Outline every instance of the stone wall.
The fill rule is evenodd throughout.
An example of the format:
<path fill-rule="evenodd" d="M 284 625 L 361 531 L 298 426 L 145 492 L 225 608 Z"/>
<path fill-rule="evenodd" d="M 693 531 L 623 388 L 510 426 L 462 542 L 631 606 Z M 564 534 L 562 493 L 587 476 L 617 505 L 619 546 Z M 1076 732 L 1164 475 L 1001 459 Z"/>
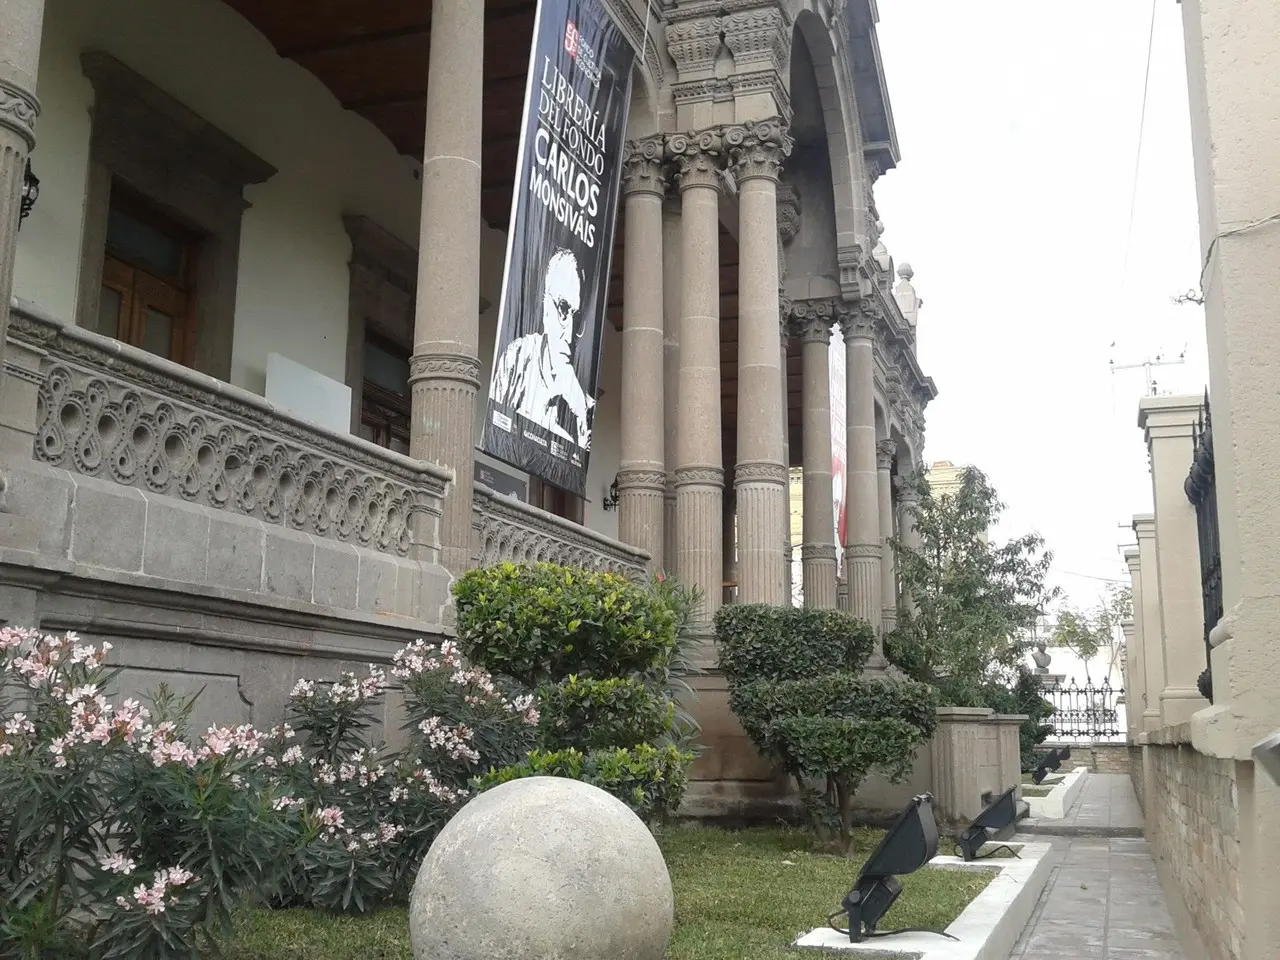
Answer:
<path fill-rule="evenodd" d="M 1235 762 L 1206 756 L 1185 743 L 1147 746 L 1146 820 L 1148 836 L 1161 870 L 1182 894 L 1184 904 L 1208 951 L 1211 960 L 1241 960 L 1243 956 L 1243 916 L 1240 885 L 1239 807 Z"/>
<path fill-rule="evenodd" d="M 1129 768 L 1127 772 L 1134 787 L 1139 805 L 1145 813 L 1146 806 L 1145 791 L 1144 760 L 1144 749 L 1140 746 L 1134 745 L 1129 748 Z"/>

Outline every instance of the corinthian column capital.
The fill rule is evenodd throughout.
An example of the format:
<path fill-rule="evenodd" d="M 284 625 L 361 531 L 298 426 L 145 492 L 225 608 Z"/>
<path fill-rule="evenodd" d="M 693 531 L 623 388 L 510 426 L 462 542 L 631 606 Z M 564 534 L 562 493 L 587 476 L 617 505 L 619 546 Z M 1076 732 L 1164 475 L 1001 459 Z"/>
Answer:
<path fill-rule="evenodd" d="M 735 175 L 739 182 L 755 178 L 764 178 L 777 182 L 783 164 L 792 151 L 794 141 L 789 135 L 784 121 L 777 117 L 746 124 L 727 125 L 722 132 L 732 160 Z"/>
<path fill-rule="evenodd" d="M 839 312 L 839 324 L 846 344 L 859 340 L 873 340 L 876 334 L 878 319 L 874 309 L 864 304 L 860 303 L 855 305 L 843 305 Z"/>
<path fill-rule="evenodd" d="M 624 148 L 622 179 L 623 194 L 646 193 L 664 197 L 667 183 L 664 177 L 665 154 L 665 138 L 660 134 L 641 139 L 628 141 Z"/>
<path fill-rule="evenodd" d="M 684 134 L 672 134 L 666 138 L 666 155 L 675 164 L 679 189 L 684 190 L 693 187 L 708 187 L 719 190 L 722 185 L 720 174 L 725 165 L 725 144 L 721 131 L 717 128 Z"/>
<path fill-rule="evenodd" d="M 885 439 L 877 442 L 877 468 L 882 471 L 887 471 L 891 469 L 894 458 L 896 454 L 897 445 L 896 441 L 889 439 Z"/>
<path fill-rule="evenodd" d="M 35 147 L 35 124 L 40 111 L 40 105 L 36 95 L 13 82 L 0 78 L 0 126 L 14 132 L 24 143 L 28 152 Z"/>

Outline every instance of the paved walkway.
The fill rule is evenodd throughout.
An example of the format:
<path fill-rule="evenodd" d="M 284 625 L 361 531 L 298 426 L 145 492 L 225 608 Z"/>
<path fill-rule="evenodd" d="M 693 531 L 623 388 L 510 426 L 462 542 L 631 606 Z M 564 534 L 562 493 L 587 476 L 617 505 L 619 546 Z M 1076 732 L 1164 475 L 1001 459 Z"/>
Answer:
<path fill-rule="evenodd" d="M 1091 774 L 1066 819 L 1039 823 L 1041 836 L 1051 831 L 1054 822 L 1077 833 L 1054 841 L 1056 865 L 1033 915 L 1010 960 L 1186 960 L 1171 919 L 1148 844 L 1141 837 L 1141 814 L 1129 778 L 1122 775 Z M 1139 836 L 1115 835 L 1132 832 L 1136 826 Z"/>

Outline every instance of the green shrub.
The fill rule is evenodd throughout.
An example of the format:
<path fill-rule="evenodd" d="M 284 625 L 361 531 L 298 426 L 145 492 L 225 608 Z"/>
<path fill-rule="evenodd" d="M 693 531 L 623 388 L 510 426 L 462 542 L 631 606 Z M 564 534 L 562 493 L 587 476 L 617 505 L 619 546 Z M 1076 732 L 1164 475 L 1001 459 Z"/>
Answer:
<path fill-rule="evenodd" d="M 853 796 L 862 780 L 874 771 L 892 782 L 900 782 L 911 772 L 918 747 L 929 739 L 936 726 L 936 697 L 933 688 L 915 681 L 864 677 L 860 674 L 875 644 L 871 627 L 837 611 L 745 605 L 722 608 L 716 619 L 721 667 L 728 682 L 730 706 L 757 747 L 796 779 L 812 821 L 821 831 L 829 824 L 837 827 L 843 849 L 849 848 Z M 825 785 L 821 790 L 810 787 L 813 780 Z"/>
<path fill-rule="evenodd" d="M 543 564 L 520 566 L 508 563 L 468 572 L 455 584 L 459 645 L 470 661 L 535 691 L 540 718 L 537 739 L 543 752 L 493 770 L 478 782 L 481 788 L 521 776 L 542 775 L 572 776 L 601 786 L 647 818 L 672 813 L 679 804 L 692 754 L 685 745 L 693 726 L 674 702 L 680 683 L 678 665 L 688 643 L 688 625 L 696 596 L 661 577 L 637 584 L 620 576 Z"/>
<path fill-rule="evenodd" d="M 599 677 L 620 676 L 649 669 L 668 660 L 676 644 L 676 612 L 659 594 L 616 574 L 580 570 L 544 563 L 526 566 L 505 563 L 467 572 L 454 584 L 459 643 L 466 658 L 495 673 L 506 675 L 531 688 L 575 674 Z"/>
<path fill-rule="evenodd" d="M 688 756 L 673 745 L 659 747 L 643 744 L 633 749 L 598 750 L 587 753 L 572 749 L 551 752 L 534 751 L 521 763 L 491 772 L 477 781 L 477 790 L 485 790 L 516 779 L 540 776 L 566 777 L 593 785 L 620 799 L 642 818 L 648 821 L 671 815 L 679 806 L 687 784 Z"/>

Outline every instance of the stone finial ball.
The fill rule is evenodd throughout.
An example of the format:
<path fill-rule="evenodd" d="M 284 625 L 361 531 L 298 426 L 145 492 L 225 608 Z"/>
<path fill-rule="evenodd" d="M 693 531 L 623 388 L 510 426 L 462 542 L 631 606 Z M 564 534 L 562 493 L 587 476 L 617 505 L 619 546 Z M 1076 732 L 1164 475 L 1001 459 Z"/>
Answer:
<path fill-rule="evenodd" d="M 674 899 L 669 873 L 657 843 L 645 824 L 623 803 L 598 788 L 567 778 L 538 777 L 514 780 L 474 797 L 444 828 L 422 862 L 412 893 L 409 918 L 414 960 L 662 960 L 674 925 Z"/>

